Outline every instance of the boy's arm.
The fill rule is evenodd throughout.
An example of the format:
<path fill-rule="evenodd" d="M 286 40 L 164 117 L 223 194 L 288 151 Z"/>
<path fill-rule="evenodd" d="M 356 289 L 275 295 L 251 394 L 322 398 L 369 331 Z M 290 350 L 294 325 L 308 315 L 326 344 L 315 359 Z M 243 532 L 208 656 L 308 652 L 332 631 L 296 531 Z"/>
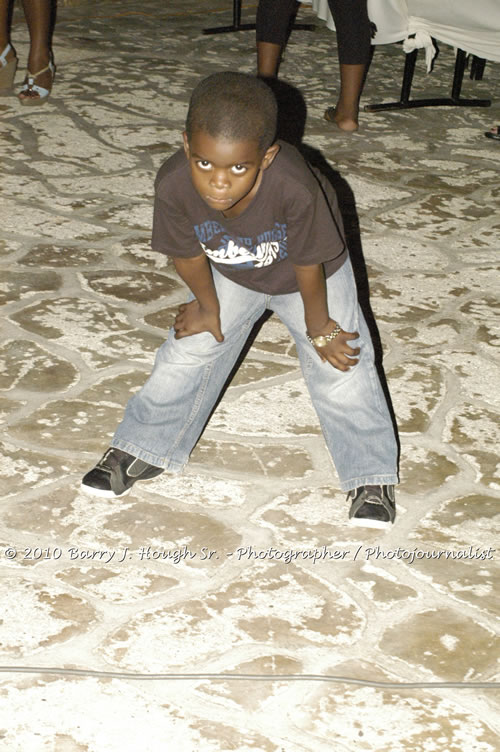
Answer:
<path fill-rule="evenodd" d="M 172 257 L 177 273 L 190 289 L 196 299 L 180 306 L 174 323 L 175 337 L 177 339 L 206 331 L 212 334 L 218 342 L 222 342 L 224 338 L 221 330 L 220 317 L 220 307 L 209 263 L 206 255 L 203 253 L 193 258 Z"/>
<path fill-rule="evenodd" d="M 326 283 L 322 264 L 303 266 L 294 265 L 297 282 L 304 306 L 305 324 L 308 335 L 312 338 L 322 335 L 327 335 L 334 331 L 337 322 L 330 317 L 328 309 Z M 351 348 L 347 342 L 360 336 L 357 332 L 352 333 L 346 332 L 341 329 L 338 335 L 323 346 L 315 348 L 323 361 L 327 361 L 341 371 L 346 371 L 359 361 L 351 356 L 359 355 L 360 348 Z"/>

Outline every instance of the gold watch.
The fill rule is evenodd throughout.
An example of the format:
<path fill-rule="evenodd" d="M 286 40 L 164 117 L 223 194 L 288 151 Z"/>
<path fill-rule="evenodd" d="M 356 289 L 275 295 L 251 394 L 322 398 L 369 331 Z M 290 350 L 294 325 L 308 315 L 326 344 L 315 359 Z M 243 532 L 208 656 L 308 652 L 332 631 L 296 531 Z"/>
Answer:
<path fill-rule="evenodd" d="M 309 342 L 315 347 L 324 347 L 332 340 L 336 338 L 341 331 L 340 325 L 337 322 L 332 332 L 327 335 L 319 335 L 313 338 L 306 332 L 306 336 Z"/>

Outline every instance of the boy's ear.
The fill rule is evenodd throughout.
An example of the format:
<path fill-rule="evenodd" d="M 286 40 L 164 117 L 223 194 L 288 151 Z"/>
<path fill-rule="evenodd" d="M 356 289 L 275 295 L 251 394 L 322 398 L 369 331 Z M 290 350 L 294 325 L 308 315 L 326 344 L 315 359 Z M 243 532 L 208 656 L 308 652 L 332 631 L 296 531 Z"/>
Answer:
<path fill-rule="evenodd" d="M 278 153 L 280 149 L 279 144 L 275 143 L 268 148 L 265 153 L 261 163 L 261 169 L 267 169 L 271 165 L 274 159 Z"/>
<path fill-rule="evenodd" d="M 190 157 L 190 151 L 188 137 L 186 130 L 183 133 L 183 141 L 184 151 L 188 160 Z"/>

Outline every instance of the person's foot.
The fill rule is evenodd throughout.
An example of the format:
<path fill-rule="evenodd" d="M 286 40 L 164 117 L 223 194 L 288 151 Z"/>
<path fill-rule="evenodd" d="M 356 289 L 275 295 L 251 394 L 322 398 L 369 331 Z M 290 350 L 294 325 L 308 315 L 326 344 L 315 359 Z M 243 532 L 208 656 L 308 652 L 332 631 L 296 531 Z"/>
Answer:
<path fill-rule="evenodd" d="M 0 49 L 0 96 L 6 96 L 11 93 L 15 74 L 17 65 L 17 58 L 14 50 L 8 42 L 5 46 Z"/>
<path fill-rule="evenodd" d="M 53 63 L 51 54 L 49 54 L 48 59 L 46 54 L 44 58 L 30 56 L 28 63 L 28 70 L 22 87 L 18 95 L 18 97 L 23 104 L 30 104 L 39 103 L 46 101 L 52 89 L 55 72 L 55 67 Z"/>
<path fill-rule="evenodd" d="M 351 525 L 374 528 L 387 529 L 393 524 L 396 516 L 395 494 L 393 485 L 369 485 L 359 487 L 353 490 L 349 491 L 347 498 L 351 503 L 349 514 L 349 520 Z"/>
<path fill-rule="evenodd" d="M 495 140 L 499 140 L 500 142 L 500 126 L 494 126 L 488 131 L 484 133 L 485 137 Z"/>
<path fill-rule="evenodd" d="M 147 463 L 119 449 L 111 447 L 105 453 L 96 466 L 83 477 L 81 486 L 83 490 L 96 496 L 107 497 L 121 496 L 127 493 L 136 481 L 151 479 L 161 474 L 165 470 Z"/>
<path fill-rule="evenodd" d="M 335 106 L 325 109 L 324 115 L 324 119 L 338 127 L 341 130 L 347 133 L 352 133 L 358 130 L 359 127 L 357 119 L 340 114 Z"/>
<path fill-rule="evenodd" d="M 5 46 L 0 49 L 0 56 L 2 60 L 2 64 L 6 64 L 3 61 L 7 63 L 11 62 L 17 59 L 15 51 L 10 44 L 6 44 Z"/>

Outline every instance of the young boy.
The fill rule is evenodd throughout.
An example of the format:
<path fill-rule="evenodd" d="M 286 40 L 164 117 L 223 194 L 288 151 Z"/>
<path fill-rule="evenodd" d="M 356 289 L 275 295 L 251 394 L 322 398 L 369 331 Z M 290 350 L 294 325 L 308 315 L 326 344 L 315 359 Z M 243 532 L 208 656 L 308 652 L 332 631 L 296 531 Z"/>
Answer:
<path fill-rule="evenodd" d="M 121 496 L 137 481 L 152 478 L 166 470 L 179 471 L 184 467 L 251 329 L 266 309 L 275 311 L 294 337 L 303 372 L 343 489 L 349 492 L 351 523 L 375 527 L 390 527 L 395 518 L 394 485 L 397 481 L 397 449 L 392 423 L 375 369 L 371 339 L 359 305 L 335 193 L 329 183 L 303 160 L 298 151 L 287 143 L 275 141 L 277 109 L 273 93 L 265 83 L 252 75 L 224 72 L 204 78 L 191 95 L 183 147 L 161 167 L 156 180 L 152 247 L 172 257 L 177 271 L 192 293 L 187 303 L 181 306 L 167 340 L 159 349 L 151 376 L 141 390 L 131 398 L 110 447 L 98 464 L 83 477 L 83 488 L 98 495 Z"/>

